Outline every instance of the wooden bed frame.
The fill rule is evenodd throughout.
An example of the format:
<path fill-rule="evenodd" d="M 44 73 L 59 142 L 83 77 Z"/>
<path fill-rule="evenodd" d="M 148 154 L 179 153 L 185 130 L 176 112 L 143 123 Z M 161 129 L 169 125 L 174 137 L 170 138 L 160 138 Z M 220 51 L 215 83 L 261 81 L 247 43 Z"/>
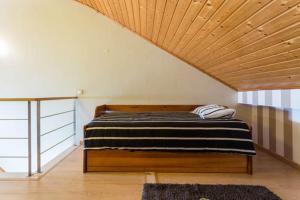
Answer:
<path fill-rule="evenodd" d="M 252 174 L 252 156 L 229 153 L 212 153 L 190 152 L 161 152 L 139 151 L 113 150 L 84 150 L 83 171 L 84 173 L 89 172 L 135 172 L 139 171 L 152 172 L 194 172 L 217 173 L 245 173 Z M 163 111 L 191 111 L 200 105 L 101 105 L 96 108 L 94 118 L 98 117 L 107 112 L 119 111 L 130 112 Z M 85 132 L 86 127 L 84 127 Z"/>

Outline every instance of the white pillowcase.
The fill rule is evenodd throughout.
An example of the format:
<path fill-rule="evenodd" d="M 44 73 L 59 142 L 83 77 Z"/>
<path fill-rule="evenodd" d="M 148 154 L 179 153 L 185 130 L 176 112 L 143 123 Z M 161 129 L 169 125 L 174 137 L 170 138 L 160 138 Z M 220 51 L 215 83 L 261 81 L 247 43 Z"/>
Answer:
<path fill-rule="evenodd" d="M 202 119 L 230 119 L 234 117 L 236 113 L 236 110 L 234 109 L 226 108 L 223 106 L 218 105 L 214 104 L 210 104 L 212 105 L 201 106 L 192 111 L 192 113 L 199 115 Z"/>
<path fill-rule="evenodd" d="M 192 113 L 199 115 L 203 112 L 207 111 L 206 110 L 218 108 L 223 108 L 225 107 L 214 104 L 209 104 L 211 105 L 200 106 L 196 108 L 196 109 L 192 111 Z"/>
<path fill-rule="evenodd" d="M 235 109 L 226 108 L 222 109 L 216 110 L 204 115 L 201 115 L 201 118 L 206 119 L 232 119 L 234 117 L 236 113 Z"/>

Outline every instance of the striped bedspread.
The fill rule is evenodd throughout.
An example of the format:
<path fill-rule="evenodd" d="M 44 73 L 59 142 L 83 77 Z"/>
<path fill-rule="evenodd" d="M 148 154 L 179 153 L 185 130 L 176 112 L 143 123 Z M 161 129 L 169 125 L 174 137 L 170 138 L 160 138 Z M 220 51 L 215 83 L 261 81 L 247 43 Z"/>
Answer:
<path fill-rule="evenodd" d="M 245 122 L 236 119 L 204 120 L 195 114 L 187 112 L 153 112 L 137 113 L 116 112 L 112 113 L 107 113 L 95 119 L 87 125 L 84 135 L 84 149 L 121 149 L 128 150 L 173 151 L 230 152 L 251 155 L 256 155 L 249 128 Z"/>

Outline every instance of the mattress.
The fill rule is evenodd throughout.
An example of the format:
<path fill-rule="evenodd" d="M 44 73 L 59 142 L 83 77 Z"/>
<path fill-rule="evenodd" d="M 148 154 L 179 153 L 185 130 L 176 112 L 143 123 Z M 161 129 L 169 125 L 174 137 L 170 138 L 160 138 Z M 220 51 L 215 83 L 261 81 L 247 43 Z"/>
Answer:
<path fill-rule="evenodd" d="M 139 151 L 186 151 L 209 152 L 226 152 L 252 155 L 256 154 L 250 129 L 246 123 L 237 119 L 201 119 L 198 115 L 188 112 L 115 112 L 111 113 L 106 113 L 95 119 L 86 125 L 84 136 L 84 149 L 117 149 Z"/>

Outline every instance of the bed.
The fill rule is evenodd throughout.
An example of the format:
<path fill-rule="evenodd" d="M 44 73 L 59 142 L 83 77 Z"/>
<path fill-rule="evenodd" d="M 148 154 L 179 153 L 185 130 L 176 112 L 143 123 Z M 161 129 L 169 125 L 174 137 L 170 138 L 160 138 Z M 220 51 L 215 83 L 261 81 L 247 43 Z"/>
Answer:
<path fill-rule="evenodd" d="M 199 105 L 103 105 L 96 108 L 94 119 L 84 127 L 84 153 L 83 172 L 90 172 L 121 171 L 144 171 L 167 172 L 224 172 L 247 173 L 252 174 L 252 157 L 256 154 L 251 134 L 251 128 L 243 121 L 236 119 L 225 119 L 203 120 L 197 115 L 190 112 Z"/>

